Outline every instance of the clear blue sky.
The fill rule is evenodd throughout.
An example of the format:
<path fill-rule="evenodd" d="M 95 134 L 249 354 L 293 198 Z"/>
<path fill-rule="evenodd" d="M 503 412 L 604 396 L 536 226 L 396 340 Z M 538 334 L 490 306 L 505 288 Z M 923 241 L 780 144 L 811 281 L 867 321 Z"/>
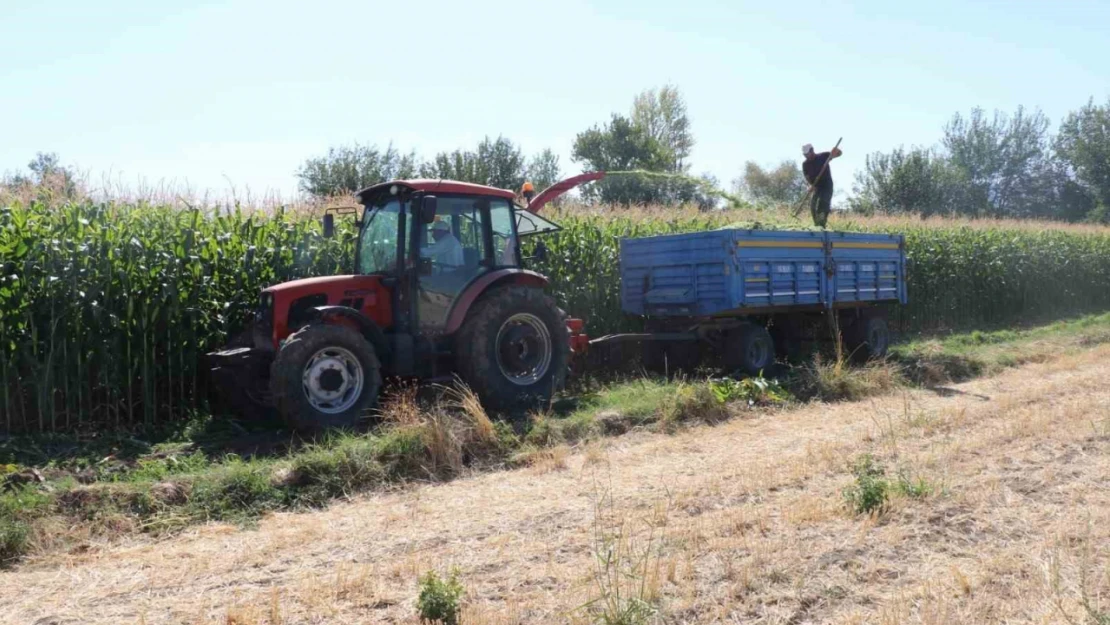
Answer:
<path fill-rule="evenodd" d="M 958 109 L 1040 107 L 1054 122 L 1092 97 L 1103 103 L 1110 92 L 1110 2 L 775 2 L 742 0 L 505 2 L 501 1 L 232 0 L 203 2 L 132 0 L 0 1 L 0 172 L 19 169 L 38 151 L 53 151 L 98 181 L 107 175 L 127 186 L 163 183 L 223 194 L 229 189 L 294 193 L 298 164 L 332 145 L 354 142 L 398 145 L 424 154 L 473 145 L 485 135 L 505 134 L 531 153 L 550 146 L 561 155 L 564 173 L 581 171 L 568 157 L 575 133 L 627 109 L 638 90 L 669 83 L 679 86 L 687 100 L 696 140 L 692 168 L 730 182 L 747 159 L 766 164 L 797 157 L 804 141 L 827 149 L 842 135 L 845 157 L 834 168 L 838 191 L 846 191 L 865 154 L 903 144 L 933 145 L 945 121 Z"/>

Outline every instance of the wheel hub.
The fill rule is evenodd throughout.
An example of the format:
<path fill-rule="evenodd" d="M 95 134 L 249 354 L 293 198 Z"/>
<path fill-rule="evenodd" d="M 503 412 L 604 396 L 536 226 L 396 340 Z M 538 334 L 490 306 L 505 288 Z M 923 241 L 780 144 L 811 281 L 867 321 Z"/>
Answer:
<path fill-rule="evenodd" d="M 346 410 L 356 403 L 362 391 L 364 379 L 361 363 L 350 351 L 337 347 L 328 347 L 320 350 L 309 359 L 304 369 L 303 384 L 306 397 L 314 408 L 326 413 L 338 413 Z"/>
<path fill-rule="evenodd" d="M 553 350 L 551 337 L 546 325 L 541 319 L 529 313 L 517 313 L 503 323 L 497 335 L 496 343 L 497 363 L 503 375 L 514 384 L 525 386 L 535 383 L 546 374 L 550 366 Z"/>

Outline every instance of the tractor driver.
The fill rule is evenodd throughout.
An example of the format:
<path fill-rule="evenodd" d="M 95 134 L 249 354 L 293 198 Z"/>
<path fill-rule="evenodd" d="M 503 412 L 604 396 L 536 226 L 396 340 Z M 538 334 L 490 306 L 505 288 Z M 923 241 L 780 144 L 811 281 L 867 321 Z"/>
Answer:
<path fill-rule="evenodd" d="M 421 249 L 421 255 L 425 258 L 429 258 L 432 262 L 434 267 L 438 268 L 438 272 L 450 271 L 464 265 L 464 254 L 462 245 L 452 232 L 449 224 L 445 221 L 437 220 L 432 225 L 432 235 L 434 243 Z"/>

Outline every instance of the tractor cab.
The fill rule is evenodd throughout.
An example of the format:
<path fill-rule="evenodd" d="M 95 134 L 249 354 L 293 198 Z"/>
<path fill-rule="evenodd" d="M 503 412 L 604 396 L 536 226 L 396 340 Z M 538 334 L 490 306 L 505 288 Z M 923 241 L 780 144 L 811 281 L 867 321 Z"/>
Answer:
<path fill-rule="evenodd" d="M 234 407 L 244 412 L 276 410 L 291 426 L 303 430 L 349 426 L 375 402 L 384 376 L 449 381 L 460 376 L 491 409 L 517 410 L 548 400 L 563 384 L 572 350 L 585 349 L 582 321 L 568 318 L 545 292 L 547 277 L 526 268 L 529 259 L 521 258 L 521 238 L 560 229 L 536 213 L 543 204 L 583 181 L 603 176 L 597 172 L 566 180 L 536 195 L 525 189 L 526 207 L 518 204 L 512 191 L 455 181 L 433 180 L 396 181 L 375 185 L 356 194 L 364 209 L 358 221 L 350 274 L 291 281 L 265 288 L 253 324 L 226 349 L 212 354 L 213 370 Z M 334 212 L 324 215 L 324 235 L 335 235 Z"/>
<path fill-rule="evenodd" d="M 414 328 L 426 334 L 441 334 L 454 330 L 450 323 L 451 313 L 459 299 L 471 284 L 491 274 L 506 276 L 524 265 L 520 250 L 521 237 L 559 230 L 557 225 L 515 204 L 513 194 L 509 191 L 459 182 L 417 180 L 376 185 L 360 192 L 357 197 L 366 209 L 358 225 L 358 238 L 355 247 L 354 274 L 386 276 L 394 286 L 394 310 L 403 314 L 394 317 L 394 323 L 404 328 Z"/>

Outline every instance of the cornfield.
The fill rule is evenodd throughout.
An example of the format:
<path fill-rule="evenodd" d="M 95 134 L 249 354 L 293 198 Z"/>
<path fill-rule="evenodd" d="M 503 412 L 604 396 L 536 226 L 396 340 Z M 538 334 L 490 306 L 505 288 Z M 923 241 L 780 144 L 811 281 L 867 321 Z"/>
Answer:
<path fill-rule="evenodd" d="M 302 213 L 180 208 L 149 203 L 76 203 L 59 205 L 13 203 L 0 209 L 0 422 L 3 431 L 71 431 L 158 423 L 178 419 L 208 408 L 202 354 L 221 345 L 254 308 L 260 290 L 271 283 L 350 270 L 350 238 L 323 239 L 316 222 Z M 834 225 L 837 229 L 905 232 L 908 244 L 910 304 L 900 312 L 902 328 L 909 331 L 990 326 L 1110 309 L 1110 230 L 1091 227 L 1058 228 L 1039 225 L 867 219 Z M 591 335 L 636 328 L 638 320 L 625 318 L 619 310 L 619 238 L 723 227 L 740 219 L 767 218 L 767 214 L 705 213 L 689 210 L 607 210 L 564 208 L 556 217 L 565 229 L 544 239 L 550 255 L 537 269 L 552 277 L 552 292 L 569 313 L 586 319 Z"/>
<path fill-rule="evenodd" d="M 903 331 L 912 332 L 993 327 L 1023 322 L 1045 320 L 1110 308 L 1110 229 L 1087 226 L 1058 226 L 1025 222 L 916 221 L 911 219 L 866 219 L 832 224 L 834 230 L 905 233 L 907 244 L 909 304 L 897 310 L 894 320 Z M 543 240 L 551 255 L 539 270 L 551 278 L 553 292 L 569 313 L 584 316 L 593 335 L 642 329 L 639 320 L 623 316 L 620 311 L 619 270 L 619 239 L 727 227 L 778 229 L 807 227 L 798 222 L 788 223 L 779 215 L 738 211 L 717 215 L 685 211 L 633 211 L 633 217 L 600 213 L 581 217 L 569 212 L 557 217 L 564 230 Z"/>

